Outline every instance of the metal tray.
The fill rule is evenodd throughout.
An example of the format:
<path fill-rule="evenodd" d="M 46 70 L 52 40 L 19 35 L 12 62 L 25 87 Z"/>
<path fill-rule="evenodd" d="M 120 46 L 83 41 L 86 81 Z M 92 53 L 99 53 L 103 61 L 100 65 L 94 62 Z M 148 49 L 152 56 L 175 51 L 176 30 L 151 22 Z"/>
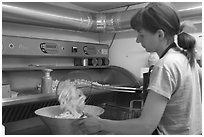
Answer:
<path fill-rule="evenodd" d="M 106 111 L 99 117 L 106 119 L 117 120 L 123 120 L 137 118 L 141 115 L 141 109 L 137 108 L 130 109 L 132 108 L 118 106 L 105 103 L 100 106 Z"/>

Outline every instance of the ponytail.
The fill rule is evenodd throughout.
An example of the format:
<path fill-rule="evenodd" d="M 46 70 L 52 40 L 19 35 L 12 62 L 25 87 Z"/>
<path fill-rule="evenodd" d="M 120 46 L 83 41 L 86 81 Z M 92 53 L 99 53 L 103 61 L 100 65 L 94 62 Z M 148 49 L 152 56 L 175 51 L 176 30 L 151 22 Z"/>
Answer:
<path fill-rule="evenodd" d="M 189 61 L 190 66 L 193 67 L 195 64 L 195 46 L 196 42 L 195 38 L 191 35 L 185 32 L 182 32 L 178 34 L 177 41 L 178 45 L 180 48 L 181 53 L 182 53 L 186 56 Z M 185 26 L 181 26 L 182 31 L 183 30 Z"/>

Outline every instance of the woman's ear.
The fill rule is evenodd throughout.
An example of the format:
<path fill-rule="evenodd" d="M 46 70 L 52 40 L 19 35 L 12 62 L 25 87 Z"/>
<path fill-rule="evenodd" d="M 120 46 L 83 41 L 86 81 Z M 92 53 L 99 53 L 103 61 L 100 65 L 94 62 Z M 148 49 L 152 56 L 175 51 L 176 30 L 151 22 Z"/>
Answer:
<path fill-rule="evenodd" d="M 158 29 L 160 30 L 157 30 L 158 37 L 163 39 L 165 37 L 165 33 L 162 29 Z"/>

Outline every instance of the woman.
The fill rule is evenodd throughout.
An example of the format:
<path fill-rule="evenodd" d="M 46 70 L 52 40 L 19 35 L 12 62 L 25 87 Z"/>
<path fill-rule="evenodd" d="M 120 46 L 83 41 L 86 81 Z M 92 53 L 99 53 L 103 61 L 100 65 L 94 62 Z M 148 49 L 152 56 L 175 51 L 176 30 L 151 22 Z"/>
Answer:
<path fill-rule="evenodd" d="M 199 67 L 195 60 L 195 55 L 194 51 L 195 43 L 195 39 L 190 35 L 184 32 L 181 32 L 180 21 L 178 15 L 172 8 L 165 4 L 161 3 L 149 3 L 146 7 L 142 9 L 132 18 L 131 23 L 132 28 L 138 31 L 137 42 L 142 44 L 141 45 L 145 48 L 147 52 L 155 52 L 159 55 L 160 59 L 155 65 L 151 73 L 148 89 L 148 95 L 140 117 L 136 119 L 125 120 L 117 121 L 97 118 L 91 116 L 86 119 L 77 121 L 75 124 L 85 133 L 91 134 L 92 133 L 96 133 L 100 131 L 105 131 L 116 134 L 152 134 L 156 128 L 159 134 L 175 134 L 179 135 L 184 134 L 202 134 L 201 96 L 201 92 L 199 72 Z M 178 34 L 178 44 L 174 43 L 174 36 Z"/>

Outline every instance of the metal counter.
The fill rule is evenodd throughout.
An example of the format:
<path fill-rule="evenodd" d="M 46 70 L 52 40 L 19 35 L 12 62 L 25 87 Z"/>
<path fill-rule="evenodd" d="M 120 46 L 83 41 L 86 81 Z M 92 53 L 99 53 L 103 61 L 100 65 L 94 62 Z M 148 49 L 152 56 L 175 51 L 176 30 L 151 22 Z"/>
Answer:
<path fill-rule="evenodd" d="M 15 98 L 7 98 L 2 100 L 2 123 L 6 129 L 6 134 L 26 135 L 39 134 L 50 134 L 49 130 L 45 124 L 34 114 L 34 111 L 40 108 L 48 106 L 59 105 L 56 94 L 49 94 L 39 94 L 33 95 L 19 96 Z M 124 119 L 124 115 L 128 115 L 133 110 L 129 110 L 129 105 L 131 100 L 142 100 L 142 96 L 141 93 L 130 93 L 118 92 L 102 90 L 92 90 L 85 93 L 83 93 L 87 96 L 87 100 L 86 104 L 94 105 L 103 107 L 105 109 L 105 113 L 101 116 L 102 118 L 113 119 L 114 117 L 118 119 Z M 138 79 L 128 71 L 122 68 L 114 66 L 111 66 L 107 68 L 96 69 L 76 70 L 73 72 L 84 72 L 90 76 L 92 81 L 96 81 L 102 84 L 108 84 L 116 86 L 120 86 L 133 87 L 139 88 L 140 86 Z M 127 116 L 126 119 L 131 117 Z M 112 107 L 112 105 L 115 106 L 117 107 Z M 107 104 L 112 104 L 110 105 Z"/>

